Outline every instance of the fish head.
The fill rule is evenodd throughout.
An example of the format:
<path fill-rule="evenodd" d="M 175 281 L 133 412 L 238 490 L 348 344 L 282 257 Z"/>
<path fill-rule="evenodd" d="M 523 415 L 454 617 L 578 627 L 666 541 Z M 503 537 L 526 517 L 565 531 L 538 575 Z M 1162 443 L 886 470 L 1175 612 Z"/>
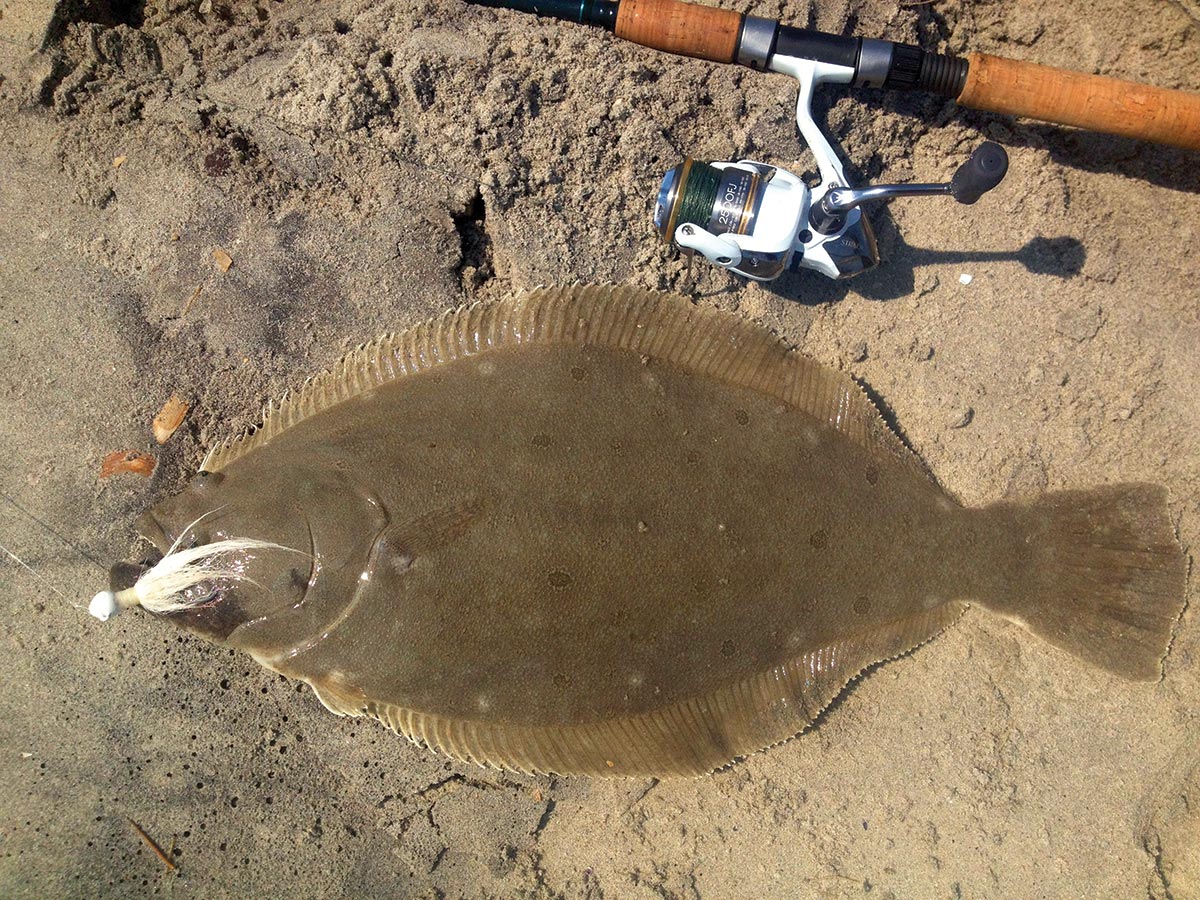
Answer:
<path fill-rule="evenodd" d="M 212 575 L 183 590 L 172 608 L 157 613 L 177 625 L 222 643 L 240 626 L 288 611 L 303 603 L 318 566 L 304 498 L 312 491 L 295 489 L 296 472 L 283 470 L 271 476 L 258 472 L 251 478 L 240 472 L 199 472 L 182 491 L 157 503 L 137 520 L 135 528 L 165 556 L 222 547 L 232 548 L 198 560 L 212 570 Z"/>

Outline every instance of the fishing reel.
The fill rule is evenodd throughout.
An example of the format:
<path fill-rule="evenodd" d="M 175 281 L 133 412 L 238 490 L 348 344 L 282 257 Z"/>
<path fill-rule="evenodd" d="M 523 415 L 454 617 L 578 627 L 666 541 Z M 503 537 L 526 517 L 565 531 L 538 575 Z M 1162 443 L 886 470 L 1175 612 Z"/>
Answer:
<path fill-rule="evenodd" d="M 1008 169 L 1008 156 L 1000 145 L 985 141 L 956 172 L 950 182 L 939 184 L 890 184 L 857 189 L 847 188 L 841 162 L 811 117 L 812 87 L 824 80 L 840 80 L 810 61 L 796 59 L 795 74 L 802 84 L 797 107 L 797 124 L 817 161 L 822 181 L 812 189 L 799 177 L 781 168 L 749 160 L 706 163 L 689 158 L 664 175 L 655 208 L 654 223 L 662 238 L 689 253 L 699 253 L 713 264 L 755 281 L 772 281 L 789 269 L 810 268 L 832 278 L 848 278 L 873 268 L 879 261 L 875 237 L 860 205 L 905 196 L 949 195 L 962 204 L 972 204 L 1001 181 Z"/>

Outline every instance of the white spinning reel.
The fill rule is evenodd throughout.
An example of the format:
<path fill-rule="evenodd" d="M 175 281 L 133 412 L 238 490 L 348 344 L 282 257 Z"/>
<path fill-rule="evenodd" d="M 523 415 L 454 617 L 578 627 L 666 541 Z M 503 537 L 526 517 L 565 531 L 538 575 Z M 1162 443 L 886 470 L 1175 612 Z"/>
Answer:
<path fill-rule="evenodd" d="M 1008 166 L 1007 153 L 996 143 L 984 142 L 956 172 L 949 184 L 882 185 L 854 190 L 848 188 L 840 159 L 811 116 L 811 100 L 817 83 L 847 83 L 855 76 L 852 68 L 776 54 L 771 69 L 793 75 L 801 82 L 796 115 L 798 128 L 816 159 L 822 183 L 812 188 L 787 170 L 748 160 L 704 163 L 689 158 L 664 176 L 653 219 L 662 237 L 687 251 L 699 253 L 716 265 L 753 280 L 771 281 L 790 268 L 810 268 L 835 279 L 849 277 L 873 268 L 879 261 L 874 235 L 859 206 L 864 202 L 906 196 L 947 194 L 968 205 L 1002 181 Z"/>

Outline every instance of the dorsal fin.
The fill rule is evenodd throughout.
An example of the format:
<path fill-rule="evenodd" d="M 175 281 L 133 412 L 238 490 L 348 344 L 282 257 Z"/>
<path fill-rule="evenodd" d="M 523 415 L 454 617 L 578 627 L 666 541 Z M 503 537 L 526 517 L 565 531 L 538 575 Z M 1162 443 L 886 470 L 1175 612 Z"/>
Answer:
<path fill-rule="evenodd" d="M 201 466 L 204 471 L 219 471 L 236 459 L 264 445 L 289 427 L 349 398 L 388 383 L 458 359 L 514 345 L 570 343 L 625 349 L 677 365 L 684 369 L 771 395 L 814 416 L 864 447 L 888 452 L 928 478 L 925 468 L 888 427 L 862 388 L 850 377 L 791 350 L 764 327 L 710 307 L 697 306 L 682 297 L 629 287 L 576 285 L 568 288 L 541 288 L 506 300 L 463 307 L 397 334 L 386 335 L 347 354 L 329 370 L 312 378 L 298 391 L 268 405 L 260 428 L 215 447 Z"/>

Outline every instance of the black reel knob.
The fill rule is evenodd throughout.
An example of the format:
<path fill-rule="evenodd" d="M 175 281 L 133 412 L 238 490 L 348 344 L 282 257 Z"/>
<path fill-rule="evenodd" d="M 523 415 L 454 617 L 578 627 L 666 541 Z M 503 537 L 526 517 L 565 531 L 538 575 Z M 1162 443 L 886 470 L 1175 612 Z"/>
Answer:
<path fill-rule="evenodd" d="M 955 173 L 950 183 L 950 193 L 959 202 L 965 204 L 974 204 L 985 193 L 998 185 L 1007 173 L 1009 161 L 1007 154 L 1001 146 L 993 142 L 987 141 L 977 148 L 970 157 Z"/>

